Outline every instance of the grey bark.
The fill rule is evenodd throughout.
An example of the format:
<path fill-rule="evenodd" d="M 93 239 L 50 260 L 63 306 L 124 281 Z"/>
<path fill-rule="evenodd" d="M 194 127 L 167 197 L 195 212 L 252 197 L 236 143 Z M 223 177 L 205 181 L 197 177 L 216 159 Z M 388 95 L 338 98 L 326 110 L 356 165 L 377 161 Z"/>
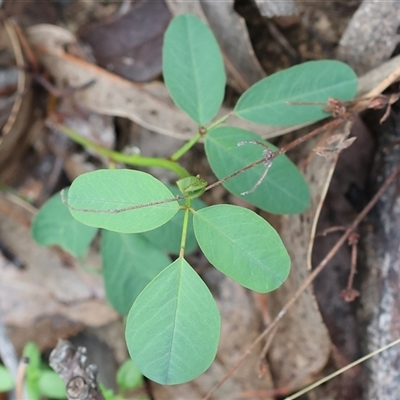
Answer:
<path fill-rule="evenodd" d="M 391 342 L 400 337 L 400 207 L 399 186 L 397 181 L 386 191 L 370 214 L 364 226 L 363 243 L 364 259 L 359 267 L 359 271 L 362 278 L 361 295 L 361 306 L 359 315 L 362 331 L 361 335 L 364 353 L 369 353 Z M 400 346 L 394 346 L 369 360 L 364 367 L 364 399 L 369 400 L 381 399 L 390 400 L 398 400 L 400 383 Z M 392 146 L 395 142 L 400 140 L 400 112 L 392 113 L 391 117 L 377 128 L 378 132 L 378 147 L 371 175 L 371 189 L 375 193 L 400 161 L 400 146 Z"/>

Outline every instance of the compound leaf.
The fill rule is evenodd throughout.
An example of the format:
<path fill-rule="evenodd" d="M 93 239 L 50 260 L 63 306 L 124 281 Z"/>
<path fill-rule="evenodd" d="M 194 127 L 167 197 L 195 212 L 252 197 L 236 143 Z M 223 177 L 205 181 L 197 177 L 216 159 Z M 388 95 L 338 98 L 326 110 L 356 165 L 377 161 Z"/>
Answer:
<path fill-rule="evenodd" d="M 65 383 L 56 372 L 50 370 L 40 371 L 40 375 L 38 384 L 41 395 L 47 398 L 56 399 L 65 399 L 67 396 L 65 385 Z"/>
<path fill-rule="evenodd" d="M 134 303 L 128 315 L 126 326 L 126 341 L 131 358 L 145 376 L 152 380 L 161 384 L 177 384 L 190 381 L 205 371 L 211 364 L 215 356 L 219 340 L 221 322 L 219 312 L 209 290 L 203 281 L 183 258 L 179 258 L 158 275 L 146 287 L 140 294 Z"/>
<path fill-rule="evenodd" d="M 334 98 L 344 101 L 353 99 L 356 93 L 358 83 L 356 74 L 347 64 L 334 60 L 321 60 L 317 61 L 310 61 L 273 74 L 250 87 L 239 99 L 234 110 L 235 114 L 244 119 L 260 124 L 280 126 L 292 125 L 315 121 L 328 117 L 329 113 L 323 110 L 329 98 Z M 290 103 L 317 102 L 321 104 L 311 105 L 290 104 Z"/>
<path fill-rule="evenodd" d="M 84 224 L 122 233 L 138 233 L 157 228 L 171 219 L 178 211 L 179 205 L 176 200 L 171 201 L 173 196 L 166 186 L 149 174 L 139 171 L 122 169 L 120 170 L 99 170 L 83 174 L 75 179 L 67 193 L 67 203 L 71 213 L 76 219 Z"/>
<path fill-rule="evenodd" d="M 211 31 L 199 18 L 189 14 L 184 14 L 174 18 L 165 33 L 163 51 L 163 73 L 166 86 L 174 102 L 196 122 L 200 125 L 204 125 L 215 117 L 223 101 L 226 79 L 223 61 L 218 45 Z"/>
<path fill-rule="evenodd" d="M 123 315 L 127 315 L 135 299 L 147 284 L 160 272 L 170 264 L 170 259 L 161 251 L 140 234 L 124 234 L 103 230 L 101 236 L 101 245 L 102 267 L 104 278 L 107 298 L 118 312 Z"/>
<path fill-rule="evenodd" d="M 223 273 L 245 287 L 261 293 L 269 292 L 279 287 L 286 279 L 290 270 L 290 258 L 279 236 L 273 227 L 257 214 L 245 208 L 231 205 L 217 205 L 198 210 L 194 216 L 194 229 L 199 246 L 211 264 Z"/>
<path fill-rule="evenodd" d="M 252 189 L 264 172 L 266 167 L 261 164 L 239 174 L 233 178 L 228 180 L 223 184 L 229 191 L 256 206 L 271 213 L 280 214 L 295 214 L 303 211 L 309 206 L 310 196 L 308 185 L 297 167 L 283 154 L 274 159 L 264 180 L 253 192 L 245 195 L 240 194 Z M 219 127 L 206 134 L 205 147 L 206 154 L 211 167 L 216 176 L 221 179 L 262 158 L 264 148 L 259 145 L 249 143 L 241 146 L 236 146 L 239 142 L 256 140 L 265 143 L 273 152 L 277 148 L 262 139 L 254 133 L 234 127 Z"/>
<path fill-rule="evenodd" d="M 35 241 L 42 246 L 58 245 L 68 252 L 76 257 L 80 257 L 84 255 L 97 232 L 97 228 L 90 227 L 79 222 L 72 216 L 67 207 L 62 201 L 60 192 L 50 198 L 41 208 L 33 221 L 31 229 L 32 235 Z"/>

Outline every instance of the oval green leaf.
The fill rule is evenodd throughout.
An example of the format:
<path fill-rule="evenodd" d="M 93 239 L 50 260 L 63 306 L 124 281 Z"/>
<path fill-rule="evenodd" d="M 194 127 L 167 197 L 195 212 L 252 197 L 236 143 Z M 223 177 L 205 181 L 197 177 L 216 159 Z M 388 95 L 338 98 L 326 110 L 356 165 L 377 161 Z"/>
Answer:
<path fill-rule="evenodd" d="M 234 110 L 236 115 L 246 120 L 260 124 L 279 126 L 293 125 L 320 120 L 332 115 L 322 109 L 327 106 L 327 99 L 332 98 L 344 101 L 353 99 L 356 93 L 358 83 L 356 74 L 347 64 L 334 60 L 321 60 L 319 61 L 311 61 L 283 70 L 263 79 L 248 89 L 239 99 Z M 291 102 L 316 102 L 321 104 L 312 105 L 287 104 Z"/>
<path fill-rule="evenodd" d="M 209 290 L 203 281 L 183 258 L 179 258 L 165 269 L 143 290 L 134 303 L 128 315 L 126 326 L 126 341 L 131 358 L 145 376 L 152 380 L 161 384 L 178 384 L 192 380 L 204 372 L 211 364 L 215 357 L 219 340 L 221 323 L 218 309 Z"/>
<path fill-rule="evenodd" d="M 13 389 L 15 385 L 15 383 L 12 375 L 9 370 L 4 367 L 3 365 L 0 365 L 0 393 L 7 392 Z"/>
<path fill-rule="evenodd" d="M 259 186 L 251 193 L 243 195 L 241 193 L 251 190 L 258 181 L 264 172 L 266 167 L 261 164 L 241 173 L 223 184 L 227 190 L 254 205 L 268 212 L 276 214 L 295 214 L 303 211 L 309 206 L 310 200 L 309 188 L 304 178 L 296 166 L 283 154 L 274 159 L 265 178 Z M 216 176 L 221 179 L 262 158 L 264 147 L 250 143 L 237 147 L 238 142 L 257 140 L 266 144 L 271 150 L 275 151 L 276 147 L 262 139 L 254 133 L 234 127 L 219 127 L 206 134 L 205 147 L 206 154 L 211 167 Z"/>
<path fill-rule="evenodd" d="M 90 244 L 94 238 L 97 232 L 97 228 L 87 226 L 78 221 L 72 216 L 67 207 L 62 201 L 60 192 L 50 198 L 41 208 L 32 223 L 31 231 L 33 239 L 39 244 L 43 246 L 58 245 L 66 251 L 76 257 L 84 256 Z"/>
<path fill-rule="evenodd" d="M 178 211 L 179 205 L 172 194 L 165 185 L 149 174 L 133 170 L 123 169 L 119 170 L 100 170 L 83 174 L 75 179 L 67 193 L 67 204 L 72 215 L 79 221 L 87 225 L 102 228 L 121 233 L 137 233 L 155 229 L 170 220 Z"/>
<path fill-rule="evenodd" d="M 41 359 L 41 355 L 39 350 L 37 346 L 34 342 L 28 342 L 24 347 L 23 352 L 23 356 L 29 358 L 29 363 L 26 368 L 26 386 L 29 397 L 30 400 L 40 400 L 39 380 L 40 376 Z"/>
<path fill-rule="evenodd" d="M 189 14 L 184 14 L 173 18 L 165 34 L 163 50 L 163 73 L 166 86 L 174 102 L 196 122 L 200 125 L 204 125 L 216 116 L 224 97 L 226 78 L 222 56 L 217 43 L 211 31 L 199 18 Z"/>
<path fill-rule="evenodd" d="M 138 388 L 142 386 L 144 382 L 143 377 L 140 371 L 131 359 L 124 362 L 118 370 L 116 378 L 117 382 L 120 392 L 124 392 L 128 389 L 134 389 Z"/>
<path fill-rule="evenodd" d="M 39 384 L 39 390 L 42 396 L 53 399 L 65 399 L 67 396 L 66 390 L 66 386 L 65 382 L 61 379 L 59 375 L 53 371 L 49 370 L 45 370 L 40 373 L 39 381 L 38 386 Z"/>
<path fill-rule="evenodd" d="M 275 229 L 266 221 L 255 213 L 245 208 L 231 205 L 216 205 L 197 211 L 194 216 L 194 229 L 199 246 L 211 264 L 223 273 L 245 287 L 261 293 L 269 292 L 279 287 L 286 279 L 289 273 L 291 263 L 288 253 Z"/>
<path fill-rule="evenodd" d="M 160 272 L 170 264 L 170 259 L 162 252 L 141 235 L 137 234 L 124 234 L 103 230 L 101 236 L 101 245 L 102 267 L 107 298 L 115 309 L 122 315 L 127 315 L 134 301 L 147 284 Z"/>
<path fill-rule="evenodd" d="M 180 249 L 183 223 L 184 216 L 184 212 L 178 212 L 172 219 L 162 226 L 151 231 L 145 232 L 143 234 L 154 246 L 170 254 L 179 254 Z M 186 239 L 185 254 L 189 254 L 197 248 L 197 243 L 193 229 L 193 217 L 190 213 Z M 200 209 L 206 206 L 204 202 L 199 199 L 193 199 L 191 202 L 191 207 L 196 210 Z M 167 186 L 175 196 L 180 194 L 180 192 L 176 186 L 168 185 Z M 179 202 L 184 204 L 184 200 Z"/>

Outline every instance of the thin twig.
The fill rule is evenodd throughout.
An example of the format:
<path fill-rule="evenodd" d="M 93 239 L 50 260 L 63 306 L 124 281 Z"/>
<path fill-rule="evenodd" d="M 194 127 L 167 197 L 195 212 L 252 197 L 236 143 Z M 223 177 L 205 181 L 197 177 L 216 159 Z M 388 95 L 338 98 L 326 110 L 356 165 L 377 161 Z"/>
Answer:
<path fill-rule="evenodd" d="M 317 387 L 339 375 L 351 368 L 359 364 L 380 353 L 400 343 L 400 338 L 370 353 L 351 363 L 329 375 L 325 377 L 294 394 L 290 396 L 285 398 L 284 400 L 293 400 L 308 392 Z"/>
<path fill-rule="evenodd" d="M 339 119 L 334 119 L 321 127 L 317 128 L 293 141 L 284 146 L 277 151 L 275 157 L 281 154 L 284 154 L 290 150 L 308 140 L 323 131 L 330 129 L 330 128 L 335 129 L 343 122 L 346 120 L 341 118 L 340 119 L 338 118 Z"/>
<path fill-rule="evenodd" d="M 62 202 L 71 210 L 80 212 L 93 213 L 117 214 L 123 212 L 130 211 L 142 208 L 155 206 L 185 199 L 185 196 L 177 196 L 173 198 L 165 199 L 160 200 L 141 204 L 136 204 L 121 208 L 115 209 L 105 209 L 107 210 L 98 209 L 80 208 L 69 205 L 69 199 L 67 194 L 65 194 L 65 188 L 61 192 Z M 102 204 L 106 200 L 101 200 Z M 109 202 L 113 203 L 112 201 Z"/>
<path fill-rule="evenodd" d="M 29 363 L 29 358 L 25 357 L 23 357 L 20 361 L 18 368 L 18 371 L 16 381 L 16 390 L 15 388 L 16 396 L 16 400 L 23 400 L 27 398 L 26 394 L 27 395 L 24 383 L 25 381 L 26 369 Z"/>
<path fill-rule="evenodd" d="M 284 306 L 272 322 L 253 342 L 221 380 L 214 386 L 202 400 L 209 400 L 213 393 L 227 381 L 239 367 L 246 358 L 263 339 L 272 331 L 282 318 L 298 299 L 337 252 L 356 228 L 369 212 L 394 180 L 400 171 L 400 163 L 395 170 L 391 174 L 383 185 L 353 222 L 320 263 L 311 273 L 288 302 Z"/>
<path fill-rule="evenodd" d="M 357 272 L 356 265 L 357 267 L 357 249 L 359 234 L 353 232 L 349 237 L 349 244 L 352 248 L 351 257 L 351 263 L 350 272 L 346 289 L 341 292 L 341 296 L 346 302 L 350 302 L 354 301 L 356 297 L 360 296 L 360 292 L 353 288 L 354 277 Z"/>
<path fill-rule="evenodd" d="M 268 337 L 259 357 L 259 368 L 258 366 L 259 374 L 259 378 L 263 377 L 267 368 L 266 357 L 267 354 L 270 346 L 271 345 L 277 331 L 278 327 L 278 325 L 276 325 L 274 329 L 273 329 Z"/>
<path fill-rule="evenodd" d="M 272 163 L 273 159 L 282 154 L 284 154 L 288 151 L 308 140 L 314 136 L 329 128 L 336 128 L 339 124 L 343 122 L 343 119 L 336 119 L 320 127 L 297 139 L 285 146 L 277 150 L 270 155 L 268 155 L 268 162 Z M 222 184 L 240 174 L 258 165 L 262 164 L 266 162 L 266 157 L 263 158 L 252 163 L 213 183 L 209 185 L 204 190 L 207 191 L 221 184 Z M 250 143 L 259 144 L 264 147 L 266 147 L 266 145 L 260 141 L 253 140 L 255 141 L 246 141 L 240 142 L 236 145 L 240 146 L 246 143 Z M 243 193 L 247 194 L 251 192 L 252 190 Z M 263 178 L 265 177 L 266 173 L 264 173 Z M 256 186 L 260 184 L 257 182 Z"/>

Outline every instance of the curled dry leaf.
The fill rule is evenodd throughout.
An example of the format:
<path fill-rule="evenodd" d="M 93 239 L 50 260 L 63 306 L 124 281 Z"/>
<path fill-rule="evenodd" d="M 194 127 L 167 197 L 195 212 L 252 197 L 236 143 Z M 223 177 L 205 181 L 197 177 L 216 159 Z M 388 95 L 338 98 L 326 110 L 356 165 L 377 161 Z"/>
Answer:
<path fill-rule="evenodd" d="M 8 51 L 14 55 L 15 63 L 18 69 L 17 91 L 13 97 L 11 110 L 7 118 L 7 120 L 0 133 L 0 167 L 4 167 L 11 156 L 14 156 L 14 148 L 16 144 L 21 145 L 21 137 L 26 127 L 30 117 L 31 105 L 30 79 L 25 72 L 25 64 L 20 44 L 16 32 L 14 23 L 7 20 L 0 25 L 0 47 L 4 53 Z M 27 140 L 24 137 L 24 142 Z"/>

